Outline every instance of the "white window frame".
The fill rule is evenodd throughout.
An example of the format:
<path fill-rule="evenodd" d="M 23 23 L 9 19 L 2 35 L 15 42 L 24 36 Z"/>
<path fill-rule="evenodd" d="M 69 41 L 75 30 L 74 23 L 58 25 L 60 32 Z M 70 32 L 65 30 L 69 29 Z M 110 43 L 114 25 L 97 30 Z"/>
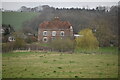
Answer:
<path fill-rule="evenodd" d="M 48 38 L 47 37 L 43 37 L 43 40 L 41 41 L 45 42 L 48 42 Z M 46 41 L 45 40 L 46 38 Z"/>
<path fill-rule="evenodd" d="M 52 36 L 56 36 L 56 31 L 52 31 Z"/>
<path fill-rule="evenodd" d="M 8 37 L 8 39 L 11 43 L 12 40 L 12 37 Z"/>
<path fill-rule="evenodd" d="M 47 31 L 43 31 L 43 36 L 47 36 Z"/>
<path fill-rule="evenodd" d="M 9 38 L 8 36 L 8 41 L 11 41 L 9 42 L 14 41 L 15 41 L 15 38 L 10 36 Z"/>
<path fill-rule="evenodd" d="M 61 31 L 60 33 L 60 37 L 61 36 L 64 36 L 65 32 L 63 31 Z M 62 34 L 63 34 L 64 35 L 62 35 Z"/>
<path fill-rule="evenodd" d="M 1 33 L 5 33 L 5 30 L 3 29 L 1 29 Z"/>

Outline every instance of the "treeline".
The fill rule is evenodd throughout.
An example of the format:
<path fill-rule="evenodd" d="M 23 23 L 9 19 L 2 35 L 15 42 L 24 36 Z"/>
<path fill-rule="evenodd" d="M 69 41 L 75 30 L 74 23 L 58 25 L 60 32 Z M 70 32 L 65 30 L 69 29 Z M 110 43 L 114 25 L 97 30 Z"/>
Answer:
<path fill-rule="evenodd" d="M 98 7 L 90 9 L 92 8 L 84 8 L 86 7 L 80 8 L 72 8 L 74 7 L 70 8 L 54 8 L 57 10 L 78 10 L 85 11 L 83 10 L 87 11 L 85 10 L 90 11 L 98 11 L 105 12 L 109 12 L 109 8 L 104 6 L 100 6 Z"/>
<path fill-rule="evenodd" d="M 24 28 L 25 26 L 24 31 L 26 27 L 27 29 L 30 28 L 34 31 L 37 31 L 39 24 L 43 22 L 44 21 L 49 21 L 53 19 L 54 17 L 58 16 L 61 20 L 68 21 L 72 24 L 74 28 L 74 32 L 76 33 L 80 31 L 79 30 L 84 28 L 92 26 L 97 26 L 93 24 L 93 22 L 100 21 L 102 19 L 106 21 L 104 22 L 108 22 L 111 25 L 110 28 L 115 28 L 110 30 L 114 30 L 116 29 L 117 25 L 116 27 L 117 19 L 118 8 L 117 6 L 113 6 L 113 8 L 112 6 L 109 12 L 106 12 L 106 8 L 105 7 L 101 8 L 100 7 L 96 7 L 96 9 L 92 9 L 78 8 L 53 8 L 49 7 L 51 8 L 46 8 L 40 13 L 39 17 L 37 17 L 31 20 L 24 22 L 23 26 Z M 117 31 L 113 31 L 115 32 Z"/>

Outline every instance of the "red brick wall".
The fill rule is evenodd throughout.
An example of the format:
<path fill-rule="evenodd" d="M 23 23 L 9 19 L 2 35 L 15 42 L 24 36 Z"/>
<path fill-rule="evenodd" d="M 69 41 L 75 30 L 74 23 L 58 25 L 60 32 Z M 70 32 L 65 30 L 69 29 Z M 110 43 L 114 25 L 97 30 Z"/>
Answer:
<path fill-rule="evenodd" d="M 39 29 L 38 34 L 38 41 L 42 42 L 43 38 L 43 37 L 47 37 L 48 38 L 48 42 L 51 41 L 52 37 L 52 31 L 56 31 L 56 35 L 55 38 L 62 38 L 60 37 L 64 38 L 71 37 L 73 36 L 73 31 L 69 30 L 71 29 L 66 29 L 62 30 L 58 29 L 54 30 L 55 29 Z M 47 36 L 43 36 L 43 31 L 47 31 Z M 64 36 L 62 37 L 60 34 L 61 31 L 64 31 Z"/>

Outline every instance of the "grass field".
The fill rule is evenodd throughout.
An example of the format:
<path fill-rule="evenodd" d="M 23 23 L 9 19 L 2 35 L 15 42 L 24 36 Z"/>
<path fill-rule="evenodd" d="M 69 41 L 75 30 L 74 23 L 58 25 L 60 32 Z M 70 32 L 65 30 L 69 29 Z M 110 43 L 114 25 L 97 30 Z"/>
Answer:
<path fill-rule="evenodd" d="M 13 26 L 14 28 L 18 30 L 19 29 L 21 29 L 22 25 L 25 21 L 29 20 L 39 15 L 41 13 L 35 12 L 2 12 L 2 23 L 5 24 L 9 24 Z"/>
<path fill-rule="evenodd" d="M 117 78 L 118 76 L 118 55 L 113 53 L 107 54 L 85 54 L 77 53 L 71 54 L 63 53 L 63 54 L 56 52 L 10 52 L 12 53 L 3 54 L 3 59 L 2 57 L 3 62 L 3 66 L 2 64 L 3 70 L 2 68 L 3 73 L 3 75 L 2 73 L 3 78 Z"/>

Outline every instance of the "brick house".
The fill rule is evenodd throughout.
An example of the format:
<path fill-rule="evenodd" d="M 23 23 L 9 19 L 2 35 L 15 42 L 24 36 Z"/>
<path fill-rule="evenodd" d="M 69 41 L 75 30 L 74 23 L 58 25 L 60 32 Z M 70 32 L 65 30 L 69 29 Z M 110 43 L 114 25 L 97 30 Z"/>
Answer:
<path fill-rule="evenodd" d="M 60 17 L 56 17 L 51 21 L 45 21 L 39 25 L 38 32 L 38 41 L 43 42 L 49 42 L 55 39 L 62 39 L 69 38 L 73 38 L 73 29 L 71 24 L 67 21 L 62 21 L 58 18 Z"/>

